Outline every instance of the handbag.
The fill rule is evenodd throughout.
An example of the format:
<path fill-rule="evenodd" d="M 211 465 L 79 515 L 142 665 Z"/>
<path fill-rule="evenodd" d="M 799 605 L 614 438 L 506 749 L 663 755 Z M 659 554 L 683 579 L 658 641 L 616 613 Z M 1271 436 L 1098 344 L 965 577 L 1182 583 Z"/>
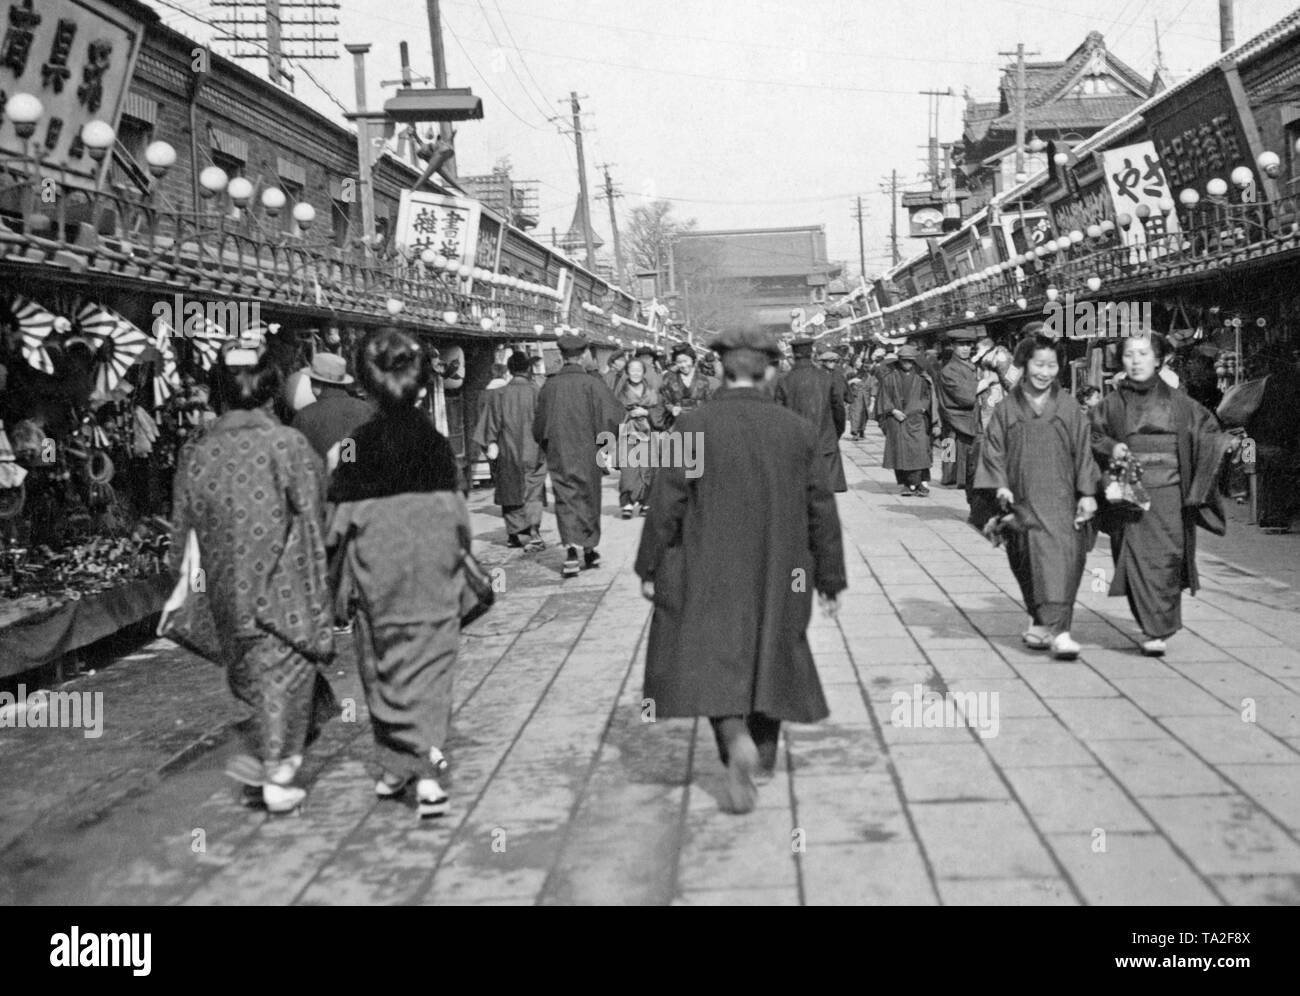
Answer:
<path fill-rule="evenodd" d="M 1104 475 L 1104 485 L 1098 500 L 1098 512 L 1095 519 L 1096 528 L 1112 536 L 1125 525 L 1136 521 L 1151 505 L 1150 497 L 1142 483 L 1142 464 L 1131 452 L 1127 457 L 1111 461 Z"/>
<path fill-rule="evenodd" d="M 495 603 L 495 593 L 490 576 L 476 557 L 471 553 L 469 538 L 462 529 L 460 539 L 461 547 L 457 570 L 463 574 L 465 583 L 462 589 L 460 602 L 461 618 L 460 624 L 463 629 L 487 613 Z"/>

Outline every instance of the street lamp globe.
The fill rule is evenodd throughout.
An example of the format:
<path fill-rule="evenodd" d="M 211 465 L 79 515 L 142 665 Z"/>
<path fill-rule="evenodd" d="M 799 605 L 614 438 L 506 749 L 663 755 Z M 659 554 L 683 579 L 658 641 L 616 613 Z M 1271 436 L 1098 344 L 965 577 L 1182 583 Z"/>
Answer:
<path fill-rule="evenodd" d="M 473 276 L 474 268 L 467 264 L 463 264 L 458 267 L 458 274 L 461 279 L 468 280 Z"/>
<path fill-rule="evenodd" d="M 299 202 L 294 207 L 292 212 L 293 216 L 299 227 L 305 230 L 310 229 L 316 218 L 316 211 L 313 205 L 307 202 Z"/>
<path fill-rule="evenodd" d="M 492 318 L 485 316 L 480 321 L 480 326 L 483 331 L 488 331 L 492 330 L 494 323 Z"/>
<path fill-rule="evenodd" d="M 30 138 L 34 134 L 36 125 L 44 113 L 43 103 L 32 94 L 20 92 L 15 94 L 6 101 L 3 114 L 13 123 L 18 137 L 25 140 Z"/>
<path fill-rule="evenodd" d="M 542 335 L 545 330 L 544 325 L 540 323 L 536 323 L 533 328 L 535 334 L 539 336 Z"/>
<path fill-rule="evenodd" d="M 453 258 L 447 258 L 440 264 L 442 269 L 449 274 L 454 274 L 458 272 L 460 264 Z"/>
<path fill-rule="evenodd" d="M 1257 164 L 1262 172 L 1269 177 L 1277 177 L 1281 171 L 1281 160 L 1277 153 L 1270 151 L 1265 151 L 1260 154 L 1257 159 Z"/>
<path fill-rule="evenodd" d="M 233 177 L 227 187 L 227 192 L 234 204 L 239 207 L 245 207 L 251 200 L 254 194 L 254 187 L 251 181 L 243 177 Z"/>
<path fill-rule="evenodd" d="M 456 325 L 459 320 L 459 316 L 457 312 L 449 309 L 449 310 L 443 312 L 442 317 L 443 322 L 448 325 Z"/>
<path fill-rule="evenodd" d="M 1087 237 L 1094 240 L 1102 238 L 1103 230 L 1100 224 L 1092 224 L 1087 227 L 1086 232 Z"/>
<path fill-rule="evenodd" d="M 393 297 L 389 297 L 386 303 L 386 309 L 390 315 L 395 316 L 401 313 L 404 307 L 404 302 L 400 299 Z"/>
<path fill-rule="evenodd" d="M 420 252 L 420 261 L 427 267 L 432 267 L 436 262 L 437 256 L 432 248 L 427 247 Z"/>
<path fill-rule="evenodd" d="M 1045 291 L 1045 296 L 1049 302 L 1055 302 L 1059 296 L 1059 290 L 1054 286 L 1048 286 Z"/>
<path fill-rule="evenodd" d="M 1254 180 L 1254 176 L 1249 167 L 1243 166 L 1239 166 L 1232 171 L 1231 176 L 1232 182 L 1239 188 L 1243 189 L 1251 185 Z"/>
<path fill-rule="evenodd" d="M 229 178 L 225 171 L 216 165 L 205 167 L 199 174 L 200 192 L 203 197 L 210 198 L 219 194 L 227 188 L 229 182 Z"/>
<path fill-rule="evenodd" d="M 1089 291 L 1096 292 L 1100 289 L 1102 282 L 1099 276 L 1094 275 L 1087 278 L 1087 286 Z"/>
<path fill-rule="evenodd" d="M 101 162 L 117 138 L 113 128 L 106 122 L 97 119 L 90 121 L 83 125 L 80 134 L 82 142 L 86 147 L 92 159 L 97 162 Z"/>
<path fill-rule="evenodd" d="M 177 153 L 174 147 L 168 143 L 160 140 L 152 143 L 145 149 L 145 161 L 153 175 L 160 178 L 176 163 Z"/>
<path fill-rule="evenodd" d="M 269 216 L 273 217 L 277 216 L 287 203 L 287 198 L 283 190 L 277 187 L 266 187 L 261 196 L 261 204 Z"/>
<path fill-rule="evenodd" d="M 1213 198 L 1221 198 L 1227 195 L 1227 183 L 1221 178 L 1215 177 L 1206 182 L 1206 191 L 1209 196 Z"/>
<path fill-rule="evenodd" d="M 1082 230 L 1074 229 L 1069 234 L 1069 240 L 1071 244 L 1076 245 L 1081 244 L 1084 240 L 1085 236 Z"/>
<path fill-rule="evenodd" d="M 1069 160 L 1068 154 L 1064 152 L 1057 152 L 1052 159 L 1057 166 L 1065 166 Z"/>
<path fill-rule="evenodd" d="M 1184 206 L 1189 208 L 1194 207 L 1199 203 L 1200 197 L 1198 191 L 1191 187 L 1187 187 L 1182 190 L 1179 195 L 1179 200 Z"/>

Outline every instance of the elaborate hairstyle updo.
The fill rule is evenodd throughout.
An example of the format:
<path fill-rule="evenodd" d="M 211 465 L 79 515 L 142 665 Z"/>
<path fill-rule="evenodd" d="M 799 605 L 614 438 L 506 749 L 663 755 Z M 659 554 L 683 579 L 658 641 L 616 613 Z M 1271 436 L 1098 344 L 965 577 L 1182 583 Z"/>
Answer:
<path fill-rule="evenodd" d="M 419 392 L 429 381 L 431 365 L 427 352 L 413 335 L 395 328 L 382 328 L 369 332 L 359 348 L 356 363 L 361 384 L 381 408 L 391 409 L 414 404 Z"/>

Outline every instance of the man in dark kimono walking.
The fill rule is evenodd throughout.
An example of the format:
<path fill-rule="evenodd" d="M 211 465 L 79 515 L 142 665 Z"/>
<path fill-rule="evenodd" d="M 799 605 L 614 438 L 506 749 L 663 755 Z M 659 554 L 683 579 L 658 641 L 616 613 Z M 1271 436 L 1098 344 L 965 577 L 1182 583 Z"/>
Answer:
<path fill-rule="evenodd" d="M 644 695 L 653 702 L 656 718 L 709 716 L 728 777 L 727 790 L 732 811 L 752 811 L 756 801 L 755 775 L 772 773 L 776 764 L 780 722 L 815 722 L 829 715 L 806 636 L 816 590 L 828 615 L 836 614 L 839 593 L 847 587 L 839 520 L 816 430 L 803 419 L 773 403 L 758 386 L 773 377 L 780 346 L 774 336 L 743 328 L 723 332 L 712 346 L 721 355 L 726 384 L 710 403 L 678 419 L 678 431 L 699 433 L 705 453 L 701 474 L 692 478 L 682 465 L 657 470 L 635 567 L 654 609 L 646 659 Z"/>
<path fill-rule="evenodd" d="M 509 545 L 536 552 L 546 548 L 540 534 L 542 510 L 542 494 L 546 473 L 546 462 L 531 432 L 539 390 L 530 378 L 531 360 L 524 352 L 513 352 L 506 366 L 511 378 L 506 385 L 489 393 L 474 434 L 474 442 L 493 464 L 495 487 L 494 502 L 502 507 Z"/>
<path fill-rule="evenodd" d="M 774 397 L 779 404 L 794 411 L 812 424 L 818 433 L 819 452 L 826 466 L 826 480 L 834 492 L 847 492 L 847 487 L 839 446 L 839 438 L 843 434 L 847 419 L 844 392 L 841 387 L 842 377 L 814 364 L 812 360 L 813 340 L 801 339 L 791 343 L 795 366 L 777 382 Z"/>
<path fill-rule="evenodd" d="M 929 497 L 928 484 L 932 460 L 931 441 L 941 430 L 936 392 L 930 377 L 918 368 L 919 353 L 915 346 L 907 344 L 899 348 L 896 363 L 882 380 L 878 404 L 878 414 L 886 439 L 883 467 L 894 470 L 902 497 Z"/>
<path fill-rule="evenodd" d="M 616 440 L 618 427 L 624 416 L 623 407 L 600 378 L 589 374 L 583 363 L 588 354 L 588 343 L 582 336 L 569 334 L 557 340 L 564 365 L 541 388 L 533 421 L 533 437 L 543 450 L 552 480 L 560 539 L 567 548 L 562 577 L 576 576 L 582 568 L 599 567 L 601 488 L 605 470 L 598 461 L 602 432 Z M 583 561 L 579 562 L 578 547 L 583 549 Z"/>
<path fill-rule="evenodd" d="M 970 329 L 956 329 L 948 335 L 953 345 L 953 356 L 941 369 L 936 386 L 943 429 L 943 483 L 955 485 L 966 491 L 968 499 L 975 468 L 971 456 L 971 448 L 980 427 L 976 407 L 978 372 L 970 360 L 976 333 Z"/>

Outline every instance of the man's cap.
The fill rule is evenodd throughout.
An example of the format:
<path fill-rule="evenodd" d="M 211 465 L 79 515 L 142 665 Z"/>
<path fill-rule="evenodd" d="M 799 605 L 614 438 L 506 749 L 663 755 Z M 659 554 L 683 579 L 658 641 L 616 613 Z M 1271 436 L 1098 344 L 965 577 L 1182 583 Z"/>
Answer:
<path fill-rule="evenodd" d="M 720 355 L 730 350 L 739 349 L 749 349 L 775 357 L 780 355 L 780 342 L 775 334 L 752 328 L 732 328 L 719 333 L 710 343 L 711 349 Z"/>
<path fill-rule="evenodd" d="M 906 344 L 898 348 L 896 356 L 900 360 L 905 359 L 918 360 L 920 353 L 916 346 L 910 344 Z"/>
<path fill-rule="evenodd" d="M 841 358 L 838 353 L 830 349 L 826 349 L 818 355 L 818 359 L 822 361 L 839 361 Z"/>
<path fill-rule="evenodd" d="M 951 331 L 947 334 L 948 340 L 955 343 L 972 343 L 978 340 L 979 336 L 976 330 L 968 328 L 959 328 Z"/>
<path fill-rule="evenodd" d="M 557 345 L 561 352 L 579 352 L 588 347 L 589 343 L 583 335 L 567 333 L 560 336 L 557 341 Z"/>
<path fill-rule="evenodd" d="M 313 358 L 307 372 L 310 379 L 318 383 L 345 386 L 352 384 L 354 379 L 347 373 L 345 358 L 336 354 L 318 351 Z"/>
<path fill-rule="evenodd" d="M 636 349 L 633 355 L 636 357 L 644 357 L 657 358 L 659 354 L 653 347 L 647 346 L 642 346 Z"/>
<path fill-rule="evenodd" d="M 671 351 L 671 358 L 675 360 L 679 355 L 686 355 L 694 360 L 697 355 L 693 347 L 686 343 L 679 343 L 674 345 Z"/>

